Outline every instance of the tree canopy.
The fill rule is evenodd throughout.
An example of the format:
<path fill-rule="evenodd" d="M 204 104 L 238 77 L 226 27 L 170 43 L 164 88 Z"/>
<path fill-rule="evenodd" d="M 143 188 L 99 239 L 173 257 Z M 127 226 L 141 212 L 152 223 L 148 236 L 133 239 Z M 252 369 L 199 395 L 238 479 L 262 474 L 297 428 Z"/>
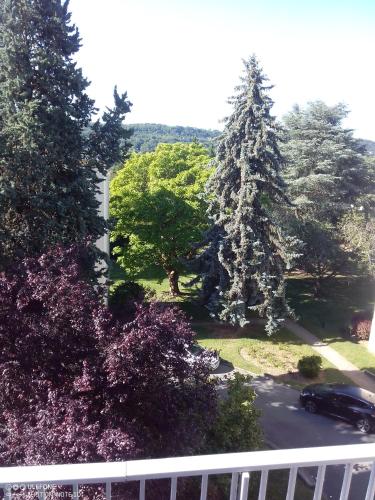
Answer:
<path fill-rule="evenodd" d="M 362 270 L 370 276 L 375 276 L 375 219 L 374 215 L 365 214 L 362 207 L 357 208 L 353 207 L 341 220 L 338 228 L 341 236 L 343 239 L 345 247 L 355 255 L 358 261 L 362 266 Z"/>
<path fill-rule="evenodd" d="M 292 255 L 289 248 L 291 241 L 282 237 L 282 230 L 271 218 L 269 209 L 272 204 L 286 203 L 285 187 L 280 172 L 283 161 L 278 148 L 279 131 L 274 118 L 270 113 L 273 104 L 268 94 L 269 87 L 255 57 L 251 57 L 245 64 L 244 75 L 235 95 L 230 101 L 233 106 L 233 114 L 227 119 L 224 131 L 219 140 L 216 160 L 217 168 L 208 184 L 207 193 L 209 200 L 208 214 L 212 226 L 202 244 L 203 249 L 197 261 L 198 269 L 203 281 L 202 298 L 215 317 L 233 324 L 245 325 L 248 310 L 256 310 L 267 317 L 267 333 L 274 333 L 289 310 L 285 300 L 284 271 Z"/>
<path fill-rule="evenodd" d="M 131 106 L 126 94 L 120 95 L 114 91 L 115 106 L 104 113 L 101 120 L 97 120 L 88 133 L 84 134 L 95 112 L 94 103 L 85 92 L 89 84 L 73 60 L 80 46 L 79 32 L 72 23 L 67 1 L 55 0 L 10 0 L 2 3 L 0 17 L 0 242 L 0 253 L 3 266 L 26 255 L 36 255 L 46 250 L 49 245 L 81 241 L 90 235 L 94 241 L 105 232 L 105 222 L 98 214 L 98 202 L 96 198 L 97 182 L 115 162 L 122 160 L 128 146 L 125 141 L 128 134 L 121 122 Z M 125 147 L 120 147 L 121 140 Z"/>
<path fill-rule="evenodd" d="M 343 128 L 342 122 L 348 113 L 347 107 L 342 104 L 329 106 L 320 101 L 310 103 L 304 108 L 295 107 L 284 119 L 286 128 L 285 141 L 281 146 L 287 161 L 283 172 L 288 188 L 288 193 L 294 204 L 294 211 L 287 213 L 282 210 L 278 217 L 285 220 L 289 226 L 289 232 L 304 243 L 298 263 L 299 267 L 316 279 L 316 291 L 320 291 L 320 285 L 323 280 L 340 272 L 349 272 L 353 258 L 359 260 L 359 252 L 353 252 L 354 248 L 347 240 L 348 232 L 352 232 L 350 218 L 354 210 L 363 209 L 362 217 L 369 218 L 375 206 L 375 165 L 373 157 L 367 152 L 362 141 L 354 138 L 351 130 Z"/>
<path fill-rule="evenodd" d="M 206 227 L 206 203 L 202 195 L 205 184 L 212 170 L 209 166 L 209 157 L 205 148 L 197 143 L 160 144 L 153 153 L 133 154 L 111 182 L 111 197 L 110 210 L 115 222 L 111 237 L 115 242 L 113 253 L 117 256 L 117 260 L 130 276 L 152 265 L 160 266 L 169 277 L 172 294 L 178 294 L 178 275 L 182 268 L 182 259 L 192 252 L 192 243 L 200 239 L 203 231 Z M 116 241 L 123 244 L 116 246 Z"/>
<path fill-rule="evenodd" d="M 288 193 L 297 208 L 298 213 L 301 217 L 334 225 L 347 212 L 351 205 L 360 203 L 367 206 L 374 206 L 375 173 L 371 158 L 367 154 L 362 141 L 354 138 L 351 130 L 343 128 L 342 122 L 349 112 L 344 104 L 329 106 L 320 101 L 310 103 L 304 108 L 295 107 L 293 111 L 285 116 L 284 121 L 286 128 L 286 140 L 282 148 L 287 163 L 283 173 L 288 186 Z"/>

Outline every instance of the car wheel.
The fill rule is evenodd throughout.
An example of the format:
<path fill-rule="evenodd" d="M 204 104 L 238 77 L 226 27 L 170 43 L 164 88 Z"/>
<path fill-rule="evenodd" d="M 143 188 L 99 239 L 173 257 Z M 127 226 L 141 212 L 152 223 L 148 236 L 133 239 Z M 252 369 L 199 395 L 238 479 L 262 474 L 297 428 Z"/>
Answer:
<path fill-rule="evenodd" d="M 365 417 L 358 419 L 356 423 L 356 426 L 359 431 L 363 433 L 369 433 L 371 429 L 371 426 L 369 420 Z"/>
<path fill-rule="evenodd" d="M 317 406 L 315 402 L 308 400 L 305 404 L 305 410 L 310 413 L 317 413 Z"/>

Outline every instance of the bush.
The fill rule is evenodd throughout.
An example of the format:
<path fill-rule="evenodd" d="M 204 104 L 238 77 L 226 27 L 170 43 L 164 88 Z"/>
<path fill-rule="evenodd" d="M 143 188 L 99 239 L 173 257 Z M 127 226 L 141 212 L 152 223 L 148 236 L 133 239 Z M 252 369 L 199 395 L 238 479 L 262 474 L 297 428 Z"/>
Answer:
<path fill-rule="evenodd" d="M 131 281 L 116 281 L 111 288 L 109 298 L 109 308 L 114 316 L 123 320 L 127 320 L 132 318 L 136 311 L 136 304 L 142 303 L 145 299 L 149 299 L 154 296 L 154 292 L 150 288 L 142 286 L 141 284 Z"/>
<path fill-rule="evenodd" d="M 352 317 L 350 329 L 350 334 L 354 337 L 359 340 L 368 340 L 370 335 L 371 327 L 371 314 L 367 311 L 362 311 L 364 312 L 357 313 Z"/>
<path fill-rule="evenodd" d="M 256 396 L 254 389 L 250 385 L 251 377 L 243 375 L 239 373 L 235 373 L 234 378 L 227 378 L 227 392 L 226 397 L 222 398 L 219 403 L 219 410 L 212 427 L 208 430 L 206 447 L 201 451 L 204 453 L 226 453 L 247 451 L 259 449 L 262 442 L 262 432 L 259 423 L 260 412 L 256 407 L 254 403 Z"/>
<path fill-rule="evenodd" d="M 259 420 L 261 413 L 254 404 L 256 396 L 254 389 L 250 385 L 251 377 L 243 375 L 239 373 L 235 373 L 233 378 L 227 378 L 227 392 L 219 401 L 218 413 L 212 423 L 211 427 L 207 429 L 206 442 L 199 453 L 208 454 L 225 453 L 246 452 L 260 449 L 263 436 Z M 230 485 L 228 476 L 218 476 L 213 478 L 210 486 L 211 490 L 211 498 L 215 500 L 218 499 L 228 498 Z M 191 496 L 185 498 L 193 498 L 193 490 Z M 194 498 L 197 498 L 195 493 Z"/>
<path fill-rule="evenodd" d="M 317 377 L 322 366 L 322 358 L 316 354 L 311 356 L 305 356 L 300 359 L 298 363 L 298 369 L 301 375 L 307 378 L 313 378 Z"/>

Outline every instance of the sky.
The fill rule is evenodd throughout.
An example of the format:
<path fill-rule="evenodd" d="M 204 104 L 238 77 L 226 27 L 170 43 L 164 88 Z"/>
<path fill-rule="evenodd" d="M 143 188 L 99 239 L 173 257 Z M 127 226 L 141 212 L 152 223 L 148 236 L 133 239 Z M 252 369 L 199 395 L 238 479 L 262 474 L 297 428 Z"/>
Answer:
<path fill-rule="evenodd" d="M 157 123 L 215 129 L 223 128 L 222 119 L 232 111 L 226 100 L 232 94 L 242 72 L 242 60 L 255 53 L 266 75 L 274 86 L 270 94 L 275 103 L 273 113 L 280 118 L 296 104 L 303 106 L 310 101 L 321 100 L 331 105 L 344 101 L 351 112 L 343 125 L 353 129 L 355 136 L 375 141 L 375 66 L 373 57 L 375 46 L 375 1 L 371 0 L 71 0 L 72 19 L 78 26 L 82 39 L 82 47 L 77 58 L 85 76 L 92 82 L 88 90 L 100 109 L 112 105 L 114 84 L 121 91 L 127 91 L 133 107 L 125 123 Z"/>

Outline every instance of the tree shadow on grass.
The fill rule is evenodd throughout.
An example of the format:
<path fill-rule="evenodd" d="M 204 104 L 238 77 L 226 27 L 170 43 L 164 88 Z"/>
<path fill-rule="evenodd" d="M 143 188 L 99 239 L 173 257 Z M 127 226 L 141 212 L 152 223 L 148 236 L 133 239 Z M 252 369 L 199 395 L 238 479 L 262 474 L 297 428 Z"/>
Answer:
<path fill-rule="evenodd" d="M 294 372 L 286 372 L 278 375 L 268 374 L 276 383 L 287 384 L 298 389 L 311 384 L 322 383 L 327 383 L 344 384 L 361 387 L 371 392 L 375 393 L 375 374 L 372 376 L 365 374 L 365 370 L 374 371 L 371 367 L 360 370 L 339 370 L 335 368 L 328 367 L 321 370 L 319 376 L 313 379 L 304 377 L 296 371 Z M 367 383 L 360 384 L 356 384 L 353 378 L 359 374 L 364 374 L 368 379 Z"/>
<path fill-rule="evenodd" d="M 208 310 L 197 301 L 193 299 L 194 300 L 178 300 L 171 298 L 171 300 L 157 300 L 157 302 L 166 306 L 178 307 L 184 312 L 189 320 L 193 323 L 198 322 L 202 322 L 211 324 L 215 324 L 209 314 Z"/>
<path fill-rule="evenodd" d="M 292 308 L 295 312 L 299 321 L 308 328 L 310 327 L 319 337 L 342 336 L 347 328 L 354 313 L 373 308 L 374 300 L 374 280 L 364 277 L 342 276 L 331 279 L 324 284 L 323 289 L 323 295 L 319 297 L 315 297 L 313 292 L 314 286 L 314 279 L 305 277 L 301 278 L 292 277 L 287 280 L 287 297 Z"/>

